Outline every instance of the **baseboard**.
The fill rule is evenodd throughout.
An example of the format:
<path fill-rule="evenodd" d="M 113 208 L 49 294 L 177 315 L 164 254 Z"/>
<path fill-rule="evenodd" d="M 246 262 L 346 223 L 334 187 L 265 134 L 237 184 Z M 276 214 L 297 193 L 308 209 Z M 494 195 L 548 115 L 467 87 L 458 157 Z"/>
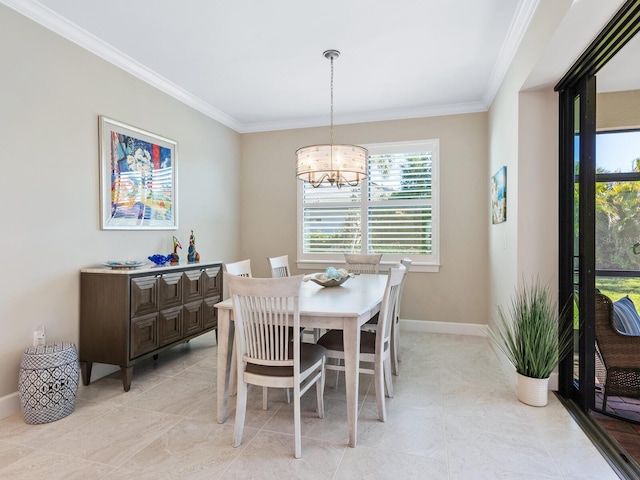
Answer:
<path fill-rule="evenodd" d="M 466 335 L 487 337 L 488 333 L 488 326 L 486 325 L 463 323 L 440 322 L 400 319 L 400 328 L 404 331 L 410 331 L 459 335 Z"/>
<path fill-rule="evenodd" d="M 0 397 L 0 419 L 5 418 L 14 414 L 20 411 L 20 404 L 18 392 L 13 393 Z"/>

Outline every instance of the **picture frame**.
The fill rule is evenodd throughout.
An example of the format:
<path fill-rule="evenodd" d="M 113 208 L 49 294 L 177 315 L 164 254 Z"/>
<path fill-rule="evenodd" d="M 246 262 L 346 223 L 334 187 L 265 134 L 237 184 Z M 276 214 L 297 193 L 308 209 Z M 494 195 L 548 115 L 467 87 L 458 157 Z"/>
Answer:
<path fill-rule="evenodd" d="M 103 230 L 174 230 L 178 228 L 177 208 L 178 204 L 177 177 L 177 142 L 152 133 L 100 115 L 99 120 L 101 224 Z"/>
<path fill-rule="evenodd" d="M 491 178 L 491 212 L 492 224 L 497 224 L 507 221 L 507 170 L 506 166 L 502 166 Z"/>

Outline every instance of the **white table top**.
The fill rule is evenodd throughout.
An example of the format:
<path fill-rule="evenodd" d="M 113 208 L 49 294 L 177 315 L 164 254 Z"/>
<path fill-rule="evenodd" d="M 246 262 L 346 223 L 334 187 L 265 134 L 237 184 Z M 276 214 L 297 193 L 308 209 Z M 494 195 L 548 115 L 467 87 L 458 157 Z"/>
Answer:
<path fill-rule="evenodd" d="M 309 315 L 317 317 L 359 317 L 374 309 L 379 309 L 382 296 L 389 276 L 380 274 L 359 274 L 339 286 L 335 287 L 323 287 L 311 281 L 302 281 L 299 300 L 301 317 Z M 232 303 L 230 298 L 214 306 L 220 309 L 232 310 Z"/>

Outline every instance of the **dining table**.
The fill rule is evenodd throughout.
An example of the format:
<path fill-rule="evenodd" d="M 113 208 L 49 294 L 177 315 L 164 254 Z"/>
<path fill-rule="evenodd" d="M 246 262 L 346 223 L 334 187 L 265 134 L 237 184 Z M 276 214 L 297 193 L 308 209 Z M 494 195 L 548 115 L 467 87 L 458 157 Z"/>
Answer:
<path fill-rule="evenodd" d="M 388 277 L 383 274 L 360 274 L 354 276 L 340 286 L 332 287 L 323 287 L 311 281 L 303 281 L 300 288 L 299 301 L 301 327 L 328 329 L 339 329 L 343 331 L 344 345 L 344 358 L 349 446 L 356 447 L 357 441 L 358 394 L 359 389 L 360 335 L 361 326 L 373 317 L 380 309 Z M 217 423 L 224 423 L 227 416 L 233 341 L 234 337 L 233 308 L 231 297 L 215 305 L 218 315 L 218 329 L 217 334 L 218 350 L 217 373 Z"/>

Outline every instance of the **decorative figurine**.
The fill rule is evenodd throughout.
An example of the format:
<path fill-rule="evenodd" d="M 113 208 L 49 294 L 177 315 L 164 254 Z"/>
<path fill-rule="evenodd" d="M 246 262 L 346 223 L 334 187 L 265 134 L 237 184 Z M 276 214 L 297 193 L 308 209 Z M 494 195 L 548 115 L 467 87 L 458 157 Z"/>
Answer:
<path fill-rule="evenodd" d="M 195 237 L 193 231 L 194 230 L 191 230 L 190 241 L 189 239 L 188 256 L 188 263 L 195 263 L 199 262 L 200 258 L 200 256 L 195 247 Z"/>
<path fill-rule="evenodd" d="M 169 255 L 171 264 L 178 264 L 179 262 L 179 256 L 177 252 L 178 248 L 182 249 L 182 247 L 180 243 L 177 238 L 173 235 L 173 253 Z"/>

